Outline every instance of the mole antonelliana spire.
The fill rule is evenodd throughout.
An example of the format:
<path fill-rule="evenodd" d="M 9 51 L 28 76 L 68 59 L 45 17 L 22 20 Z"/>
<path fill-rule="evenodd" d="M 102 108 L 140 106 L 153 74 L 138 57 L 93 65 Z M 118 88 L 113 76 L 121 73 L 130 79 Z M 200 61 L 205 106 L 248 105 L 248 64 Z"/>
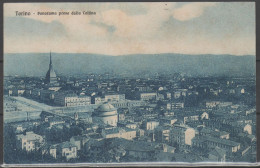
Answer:
<path fill-rule="evenodd" d="M 50 64 L 48 65 L 52 66 L 52 62 L 51 51 L 50 52 Z"/>
<path fill-rule="evenodd" d="M 47 71 L 46 78 L 46 84 L 55 85 L 57 85 L 58 84 L 57 79 L 57 77 L 53 67 L 52 60 L 52 55 L 50 50 L 50 57 L 49 70 Z"/>

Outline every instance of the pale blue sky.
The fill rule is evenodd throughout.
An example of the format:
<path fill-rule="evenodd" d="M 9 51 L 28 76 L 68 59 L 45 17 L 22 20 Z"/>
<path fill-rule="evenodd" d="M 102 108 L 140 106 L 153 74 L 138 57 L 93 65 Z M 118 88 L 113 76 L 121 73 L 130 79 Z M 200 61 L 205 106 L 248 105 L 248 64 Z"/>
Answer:
<path fill-rule="evenodd" d="M 66 52 L 95 53 L 113 55 L 117 55 L 143 53 L 173 53 L 196 54 L 214 54 L 255 55 L 255 2 L 227 2 L 175 3 L 162 3 L 157 3 L 22 3 L 13 3 L 4 4 L 4 53 L 48 52 L 50 50 L 55 52 L 66 53 Z M 15 16 L 15 11 L 28 11 L 37 13 L 39 11 L 77 11 L 95 11 L 97 15 L 65 16 L 40 16 L 36 15 L 26 16 Z"/>

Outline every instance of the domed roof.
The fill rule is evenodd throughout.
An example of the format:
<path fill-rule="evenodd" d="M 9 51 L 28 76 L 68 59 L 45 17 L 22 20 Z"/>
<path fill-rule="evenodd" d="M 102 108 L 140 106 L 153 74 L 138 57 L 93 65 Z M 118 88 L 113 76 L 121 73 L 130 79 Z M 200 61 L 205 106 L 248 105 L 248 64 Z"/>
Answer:
<path fill-rule="evenodd" d="M 114 106 L 109 103 L 105 103 L 101 105 L 97 108 L 98 113 L 99 112 L 110 112 L 116 110 L 116 108 Z"/>

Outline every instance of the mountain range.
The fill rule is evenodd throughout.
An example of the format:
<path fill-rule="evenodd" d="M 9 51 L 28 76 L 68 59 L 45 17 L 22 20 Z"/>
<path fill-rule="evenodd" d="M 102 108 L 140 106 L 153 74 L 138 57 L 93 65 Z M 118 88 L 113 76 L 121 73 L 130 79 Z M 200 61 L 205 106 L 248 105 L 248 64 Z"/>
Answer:
<path fill-rule="evenodd" d="M 123 73 L 131 75 L 137 75 L 149 73 L 178 73 L 182 72 L 188 74 L 198 76 L 203 76 L 207 75 L 212 76 L 236 76 L 255 75 L 255 56 L 249 55 L 240 56 L 228 55 L 212 55 L 208 54 L 204 55 L 193 55 L 169 53 L 161 54 L 139 54 L 116 56 L 82 53 L 52 53 L 52 60 L 54 69 L 58 75 L 70 75 L 96 73 Z M 46 74 L 49 66 L 49 57 L 50 53 L 8 53 L 4 55 L 4 75 L 14 75 L 43 76 Z"/>

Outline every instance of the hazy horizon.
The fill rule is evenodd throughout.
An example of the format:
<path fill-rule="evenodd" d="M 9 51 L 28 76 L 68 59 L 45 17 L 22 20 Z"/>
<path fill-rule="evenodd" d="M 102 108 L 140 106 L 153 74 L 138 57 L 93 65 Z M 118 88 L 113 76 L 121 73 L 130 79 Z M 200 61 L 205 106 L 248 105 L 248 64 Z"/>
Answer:
<path fill-rule="evenodd" d="M 130 75 L 156 73 L 165 73 L 169 74 L 183 72 L 194 76 L 213 75 L 219 76 L 220 75 L 250 75 L 255 74 L 255 56 L 250 55 L 244 56 L 222 55 L 199 55 L 177 54 L 170 53 L 166 54 L 139 54 L 119 56 L 112 56 L 95 54 L 69 53 L 52 53 L 52 61 L 54 69 L 57 74 L 72 75 L 92 73 L 125 73 Z M 26 75 L 24 74 L 30 75 L 43 76 L 47 72 L 49 65 L 49 59 L 50 53 L 21 53 L 17 54 L 4 54 L 4 74 L 7 75 Z"/>
<path fill-rule="evenodd" d="M 205 55 L 220 56 L 240 56 L 238 57 L 245 56 L 256 56 L 256 54 L 245 54 L 241 55 L 229 54 L 214 54 L 210 53 L 200 54 L 193 54 L 177 53 L 172 53 L 174 52 L 168 53 L 150 53 L 152 54 L 142 53 L 127 54 L 117 55 L 104 54 L 98 53 L 90 53 L 86 52 L 82 53 L 64 52 L 54 52 L 50 51 L 52 52 L 27 52 L 23 53 L 21 52 L 17 52 L 3 53 L 6 54 L 51 54 L 49 53 L 54 54 L 82 54 L 80 55 L 87 54 L 97 55 L 108 56 L 123 56 L 140 55 L 163 55 L 168 54 L 185 55 L 201 56 Z"/>

